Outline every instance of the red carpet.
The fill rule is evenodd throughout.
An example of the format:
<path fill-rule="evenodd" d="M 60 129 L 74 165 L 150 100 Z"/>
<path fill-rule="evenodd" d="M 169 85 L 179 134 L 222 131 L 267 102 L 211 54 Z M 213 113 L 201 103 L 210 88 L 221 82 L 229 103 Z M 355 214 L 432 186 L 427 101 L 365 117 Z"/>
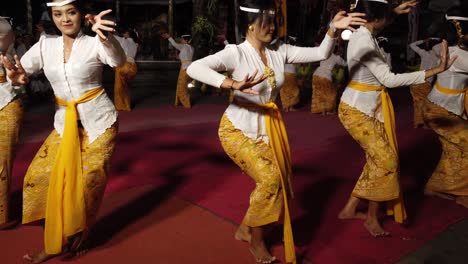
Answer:
<path fill-rule="evenodd" d="M 292 203 L 293 223 L 298 253 L 317 264 L 350 263 L 392 263 L 417 248 L 453 223 L 468 216 L 468 211 L 450 201 L 424 197 L 421 192 L 425 181 L 439 158 L 440 148 L 436 136 L 430 131 L 412 128 L 411 120 L 412 112 L 397 114 L 401 164 L 401 176 L 404 187 L 410 222 L 406 228 L 389 221 L 384 222 L 384 227 L 392 233 L 392 238 L 373 239 L 364 229 L 361 221 L 338 221 L 336 216 L 346 201 L 364 164 L 363 152 L 342 127 L 336 116 L 320 116 L 301 111 L 283 114 L 289 134 L 293 157 L 295 198 Z M 224 109 L 224 105 L 200 105 L 191 110 L 176 109 L 166 106 L 155 109 L 140 109 L 121 116 L 121 129 L 112 168 L 107 191 L 112 192 L 146 184 L 161 186 L 168 196 L 177 195 L 235 222 L 240 222 L 247 207 L 249 194 L 253 187 L 253 182 L 236 167 L 223 152 L 217 137 L 217 123 Z M 20 190 L 21 179 L 40 144 L 31 143 L 20 146 L 15 163 L 15 189 Z M 281 242 L 281 228 L 276 228 L 270 235 L 276 245 Z M 203 238 L 198 242 L 203 244 Z"/>

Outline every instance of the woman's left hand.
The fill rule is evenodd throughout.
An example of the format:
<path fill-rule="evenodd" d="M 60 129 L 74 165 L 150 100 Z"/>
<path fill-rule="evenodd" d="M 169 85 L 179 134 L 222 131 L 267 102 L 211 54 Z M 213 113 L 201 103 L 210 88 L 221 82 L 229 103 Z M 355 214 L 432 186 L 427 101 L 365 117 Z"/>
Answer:
<path fill-rule="evenodd" d="M 114 26 L 117 24 L 113 21 L 107 20 L 102 19 L 102 17 L 112 12 L 112 11 L 113 10 L 109 9 L 99 13 L 99 14 L 94 16 L 94 15 L 87 14 L 85 17 L 92 25 L 92 31 L 93 31 L 99 36 L 101 41 L 106 41 L 107 39 L 107 33 L 111 33 L 115 32 Z"/>
<path fill-rule="evenodd" d="M 357 31 L 352 27 L 350 26 L 355 25 L 359 25 L 359 26 L 363 25 L 368 21 L 362 18 L 363 17 L 367 15 L 364 13 L 348 13 L 345 11 L 339 11 L 334 17 L 332 21 L 332 22 L 336 29 L 348 29 L 352 31 Z"/>
<path fill-rule="evenodd" d="M 401 4 L 392 10 L 398 15 L 405 14 L 406 14 L 410 12 L 418 5 L 419 1 L 420 0 L 411 0 L 406 2 L 405 2 Z"/>

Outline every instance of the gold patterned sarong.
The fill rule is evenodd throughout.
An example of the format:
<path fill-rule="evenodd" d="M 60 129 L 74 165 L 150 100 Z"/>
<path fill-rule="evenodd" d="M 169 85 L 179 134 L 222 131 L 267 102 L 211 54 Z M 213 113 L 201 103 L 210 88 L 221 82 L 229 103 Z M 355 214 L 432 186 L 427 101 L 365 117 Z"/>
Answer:
<path fill-rule="evenodd" d="M 468 196 L 468 121 L 450 112 L 444 108 L 431 102 L 427 99 L 424 108 L 424 115 L 425 123 L 438 134 L 442 147 L 442 152 L 440 160 L 435 170 L 426 185 L 426 188 L 432 191 L 437 192 L 450 194 L 458 196 Z"/>
<path fill-rule="evenodd" d="M 21 99 L 16 98 L 0 110 L 0 225 L 8 222 L 9 203 L 9 194 L 12 175 L 12 170 L 15 151 L 15 147 L 18 142 L 20 129 L 23 116 L 23 107 Z"/>
<path fill-rule="evenodd" d="M 116 110 L 121 111 L 131 111 L 131 101 L 129 92 L 128 87 L 128 83 L 137 73 L 137 67 L 136 63 L 126 62 L 123 66 L 115 68 L 115 73 L 114 96 L 114 102 Z"/>
<path fill-rule="evenodd" d="M 410 85 L 410 92 L 412 96 L 413 100 L 414 112 L 414 127 L 417 127 L 424 126 L 423 109 L 426 99 L 432 88 L 431 83 L 427 81 L 421 84 Z"/>
<path fill-rule="evenodd" d="M 295 73 L 285 73 L 285 79 L 283 87 L 281 88 L 280 93 L 281 102 L 283 110 L 285 110 L 289 109 L 299 103 L 299 98 L 300 100 L 299 93 L 300 93 L 298 84 Z"/>
<path fill-rule="evenodd" d="M 312 96 L 311 113 L 318 113 L 335 112 L 336 110 L 337 90 L 331 81 L 326 78 L 317 75 L 313 75 L 312 86 Z"/>
<path fill-rule="evenodd" d="M 175 106 L 177 106 L 180 104 L 182 104 L 184 108 L 191 108 L 190 96 L 189 91 L 187 86 L 190 81 L 190 78 L 186 72 L 186 69 L 181 69 L 179 73 L 176 91 Z"/>
<path fill-rule="evenodd" d="M 89 228 L 93 223 L 97 214 L 105 190 L 107 174 L 110 168 L 110 160 L 113 153 L 117 131 L 117 124 L 114 124 L 90 144 L 86 132 L 83 128 L 79 128 L 79 135 L 81 151 L 81 158 L 85 208 L 86 220 L 86 228 Z M 46 218 L 46 213 L 49 185 L 51 173 L 53 169 L 60 143 L 62 139 L 56 130 L 53 130 L 37 153 L 28 169 L 24 180 L 23 193 L 23 223 L 29 223 Z"/>

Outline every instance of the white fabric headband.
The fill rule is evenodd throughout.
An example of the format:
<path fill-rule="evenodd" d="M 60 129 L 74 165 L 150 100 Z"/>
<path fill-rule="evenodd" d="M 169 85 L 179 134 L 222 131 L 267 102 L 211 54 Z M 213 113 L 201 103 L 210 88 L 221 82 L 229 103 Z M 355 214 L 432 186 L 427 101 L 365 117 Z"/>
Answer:
<path fill-rule="evenodd" d="M 190 37 L 192 35 L 187 35 L 189 34 L 185 35 L 181 35 L 182 38 L 186 37 Z"/>
<path fill-rule="evenodd" d="M 450 16 L 446 15 L 445 18 L 446 16 L 446 20 L 455 20 L 468 21 L 468 17 L 452 16 Z"/>
<path fill-rule="evenodd" d="M 252 8 L 241 6 L 240 5 L 240 10 L 245 12 L 252 13 L 260 13 L 260 9 Z M 273 15 L 276 13 L 272 10 L 269 10 L 269 14 Z"/>
<path fill-rule="evenodd" d="M 76 0 L 63 0 L 65 1 L 57 2 L 51 2 L 47 3 L 47 6 L 50 7 L 64 6 L 71 3 L 75 1 Z"/>
<path fill-rule="evenodd" d="M 383 3 L 388 4 L 388 1 L 386 0 L 367 0 L 370 1 L 379 2 Z M 356 0 L 355 5 L 356 7 L 357 5 L 359 0 Z"/>

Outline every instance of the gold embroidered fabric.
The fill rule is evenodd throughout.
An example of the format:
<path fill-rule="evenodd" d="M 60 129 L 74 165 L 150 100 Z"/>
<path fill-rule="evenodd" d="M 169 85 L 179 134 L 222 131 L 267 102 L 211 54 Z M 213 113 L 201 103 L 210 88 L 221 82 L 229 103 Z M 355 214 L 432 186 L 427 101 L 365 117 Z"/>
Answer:
<path fill-rule="evenodd" d="M 283 208 L 283 199 L 281 185 L 281 172 L 276 164 L 274 155 L 270 147 L 261 140 L 255 141 L 247 137 L 239 130 L 234 127 L 231 122 L 225 114 L 221 120 L 219 130 L 219 137 L 224 150 L 231 159 L 248 175 L 256 182 L 256 186 L 250 196 L 250 204 L 243 221 L 245 225 L 253 227 L 266 225 L 278 221 Z"/>
<path fill-rule="evenodd" d="M 117 123 L 108 129 L 90 144 L 84 128 L 79 128 L 81 148 L 84 183 L 84 192 L 86 212 L 87 226 L 91 226 L 95 219 L 104 193 L 107 181 L 107 175 L 110 168 L 110 160 L 113 153 L 117 131 Z M 41 147 L 34 158 L 29 167 L 24 180 L 23 193 L 23 223 L 29 223 L 45 218 L 49 178 L 56 159 L 56 155 L 61 139 L 57 131 L 53 130 Z"/>
<path fill-rule="evenodd" d="M 117 111 L 131 111 L 131 102 L 130 95 L 128 89 L 128 83 L 137 73 L 137 67 L 136 63 L 126 62 L 123 66 L 115 68 L 115 73 L 114 96 L 114 103 Z"/>
<path fill-rule="evenodd" d="M 311 113 L 318 113 L 335 112 L 336 110 L 337 90 L 331 81 L 326 78 L 314 75 L 312 82 L 312 96 Z"/>
<path fill-rule="evenodd" d="M 176 90 L 175 106 L 177 106 L 180 104 L 182 104 L 184 108 L 191 108 L 190 96 L 189 92 L 188 87 L 187 87 L 190 81 L 190 78 L 187 73 L 185 69 L 181 69 L 179 73 L 177 85 Z"/>
<path fill-rule="evenodd" d="M 399 198 L 400 192 L 398 173 L 398 158 L 397 154 L 390 144 L 383 124 L 376 119 L 368 116 L 356 109 L 342 102 L 341 101 L 338 112 L 340 120 L 345 128 L 354 139 L 358 142 L 365 152 L 366 158 L 366 163 L 353 191 L 352 195 L 359 198 L 375 201 L 388 201 Z"/>
<path fill-rule="evenodd" d="M 430 82 L 425 82 L 421 84 L 410 85 L 410 92 L 412 96 L 413 100 L 414 110 L 414 127 L 417 127 L 424 126 L 424 122 L 423 113 L 424 104 L 428 95 L 432 89 L 432 86 Z"/>
<path fill-rule="evenodd" d="M 298 82 L 296 78 L 296 75 L 292 73 L 285 73 L 285 80 L 283 85 L 280 91 L 280 97 L 283 110 L 284 109 L 288 109 L 294 106 L 298 103 L 300 99 L 299 94 L 300 94 Z"/>
<path fill-rule="evenodd" d="M 2 109 L 0 111 L 0 224 L 8 223 L 8 219 L 9 204 L 8 206 L 10 186 L 12 175 L 12 169 L 15 151 L 15 147 L 18 142 L 20 129 L 23 116 L 23 108 L 22 101 L 17 98 L 12 101 Z"/>
<path fill-rule="evenodd" d="M 424 116 L 426 124 L 438 134 L 442 147 L 442 152 L 440 160 L 435 170 L 426 185 L 429 190 L 461 196 L 468 196 L 468 121 L 431 102 L 426 100 L 424 111 Z"/>

